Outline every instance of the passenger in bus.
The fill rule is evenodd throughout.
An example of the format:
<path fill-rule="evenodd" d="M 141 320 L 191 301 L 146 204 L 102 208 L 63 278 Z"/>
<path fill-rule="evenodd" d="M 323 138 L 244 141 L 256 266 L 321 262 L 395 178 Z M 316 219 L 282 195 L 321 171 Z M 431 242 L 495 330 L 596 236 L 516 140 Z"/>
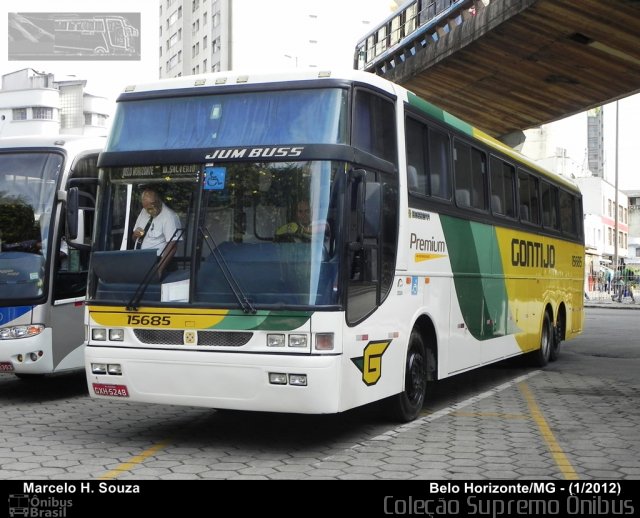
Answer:
<path fill-rule="evenodd" d="M 180 221 L 176 213 L 165 204 L 158 193 L 150 188 L 146 188 L 141 194 L 142 209 L 135 223 L 133 233 L 134 249 L 156 249 L 160 263 L 158 269 L 160 277 L 175 254 L 179 235 Z"/>
<path fill-rule="evenodd" d="M 296 215 L 295 220 L 279 227 L 276 231 L 274 240 L 277 242 L 303 242 L 307 243 L 311 242 L 312 238 L 318 238 L 322 239 L 324 248 L 323 258 L 326 259 L 333 255 L 333 249 L 331 235 L 331 228 L 328 222 L 324 220 L 312 221 L 311 214 L 311 209 L 308 201 L 302 200 L 296 204 Z"/>
<path fill-rule="evenodd" d="M 312 233 L 311 220 L 311 211 L 309 203 L 305 200 L 300 200 L 296 206 L 296 215 L 295 220 L 279 227 L 276 231 L 275 236 L 275 241 L 288 242 L 310 242 Z"/>

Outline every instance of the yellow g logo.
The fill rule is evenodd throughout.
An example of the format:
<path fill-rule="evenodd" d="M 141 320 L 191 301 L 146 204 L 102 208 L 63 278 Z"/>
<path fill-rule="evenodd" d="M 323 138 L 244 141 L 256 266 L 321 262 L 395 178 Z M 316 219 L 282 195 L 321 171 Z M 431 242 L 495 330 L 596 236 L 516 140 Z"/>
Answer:
<path fill-rule="evenodd" d="M 392 340 L 384 340 L 382 341 L 372 341 L 368 343 L 363 352 L 364 354 L 362 357 L 352 358 L 352 361 L 362 373 L 362 381 L 368 386 L 375 385 L 380 379 L 382 372 L 382 356 L 390 344 Z"/>

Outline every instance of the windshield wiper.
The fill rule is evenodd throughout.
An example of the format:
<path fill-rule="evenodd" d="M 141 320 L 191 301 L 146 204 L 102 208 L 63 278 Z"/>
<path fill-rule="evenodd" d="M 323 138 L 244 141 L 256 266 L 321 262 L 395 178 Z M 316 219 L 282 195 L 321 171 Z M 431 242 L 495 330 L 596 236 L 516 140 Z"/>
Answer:
<path fill-rule="evenodd" d="M 127 311 L 137 311 L 140 302 L 147 288 L 157 273 L 162 261 L 156 261 L 146 272 L 144 276 L 126 307 Z M 184 229 L 176 229 L 170 239 L 161 252 L 160 257 L 162 257 L 167 247 L 175 243 L 177 247 L 177 242 L 181 239 L 184 233 Z"/>
<path fill-rule="evenodd" d="M 200 226 L 199 230 L 203 237 L 203 241 L 207 244 L 211 254 L 216 261 L 222 273 L 237 301 L 244 313 L 248 313 L 255 314 L 257 311 L 247 298 L 232 272 L 231 272 L 227 263 L 223 255 L 220 251 L 216 242 L 206 226 Z"/>

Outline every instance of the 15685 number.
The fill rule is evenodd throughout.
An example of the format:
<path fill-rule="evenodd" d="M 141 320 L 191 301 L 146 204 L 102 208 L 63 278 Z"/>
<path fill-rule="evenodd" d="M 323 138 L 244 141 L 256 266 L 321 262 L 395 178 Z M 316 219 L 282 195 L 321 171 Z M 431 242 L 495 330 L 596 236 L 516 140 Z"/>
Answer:
<path fill-rule="evenodd" d="M 171 320 L 169 316 L 151 315 L 127 315 L 128 320 L 127 321 L 127 325 L 139 325 L 162 326 L 167 326 L 171 324 Z"/>

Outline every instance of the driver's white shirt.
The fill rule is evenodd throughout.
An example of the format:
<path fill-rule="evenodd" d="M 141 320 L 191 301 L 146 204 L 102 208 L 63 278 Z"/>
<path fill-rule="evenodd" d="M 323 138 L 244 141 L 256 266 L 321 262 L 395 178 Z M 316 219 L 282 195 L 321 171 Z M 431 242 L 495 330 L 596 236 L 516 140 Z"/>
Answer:
<path fill-rule="evenodd" d="M 181 227 L 180 220 L 174 211 L 169 208 L 163 203 L 161 212 L 154 218 L 146 234 L 143 238 L 141 249 L 157 249 L 157 255 L 160 255 L 166 244 L 173 236 L 176 240 L 177 234 L 174 236 L 175 231 Z M 140 228 L 144 229 L 150 217 L 147 211 L 143 209 L 137 219 L 134 228 Z"/>

